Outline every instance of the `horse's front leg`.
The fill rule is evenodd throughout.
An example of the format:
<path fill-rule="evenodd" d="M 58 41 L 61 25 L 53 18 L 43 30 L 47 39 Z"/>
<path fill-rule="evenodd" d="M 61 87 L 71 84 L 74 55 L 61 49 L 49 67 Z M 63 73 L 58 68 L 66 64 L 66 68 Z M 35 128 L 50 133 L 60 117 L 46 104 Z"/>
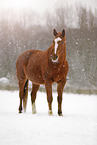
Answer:
<path fill-rule="evenodd" d="M 58 96 L 57 101 L 58 99 L 58 115 L 61 116 L 62 116 L 62 97 L 63 91 L 66 81 L 66 79 L 63 79 L 63 80 L 59 82 L 57 88 Z"/>
<path fill-rule="evenodd" d="M 52 103 L 53 99 L 52 94 L 52 83 L 49 81 L 45 81 L 45 86 L 47 94 L 47 98 L 49 110 L 48 113 L 50 115 L 54 114 L 52 112 Z"/>

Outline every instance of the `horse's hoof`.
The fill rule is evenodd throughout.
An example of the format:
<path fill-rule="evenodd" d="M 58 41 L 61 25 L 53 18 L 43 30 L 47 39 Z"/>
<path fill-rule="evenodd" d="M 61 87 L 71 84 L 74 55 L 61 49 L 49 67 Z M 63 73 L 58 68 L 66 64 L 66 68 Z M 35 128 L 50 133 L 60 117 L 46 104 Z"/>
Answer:
<path fill-rule="evenodd" d="M 36 111 L 32 111 L 32 114 L 36 114 L 38 112 Z"/>
<path fill-rule="evenodd" d="M 60 116 L 63 116 L 62 112 L 61 114 L 57 114 Z"/>
<path fill-rule="evenodd" d="M 26 113 L 26 109 L 24 109 L 24 113 Z"/>
<path fill-rule="evenodd" d="M 32 114 L 36 114 L 37 113 L 36 108 L 34 111 L 32 108 Z"/>
<path fill-rule="evenodd" d="M 62 111 L 58 110 L 58 114 L 59 116 L 63 116 L 62 113 Z"/>
<path fill-rule="evenodd" d="M 48 113 L 51 117 L 53 114 L 52 110 L 49 110 Z"/>
<path fill-rule="evenodd" d="M 19 113 L 22 113 L 21 109 L 20 111 L 19 109 Z"/>

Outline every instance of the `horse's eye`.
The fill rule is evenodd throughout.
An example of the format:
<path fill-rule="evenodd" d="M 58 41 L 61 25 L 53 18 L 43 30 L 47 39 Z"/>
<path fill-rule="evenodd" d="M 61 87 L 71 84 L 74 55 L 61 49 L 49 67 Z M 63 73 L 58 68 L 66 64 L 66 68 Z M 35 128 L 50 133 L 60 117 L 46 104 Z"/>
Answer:
<path fill-rule="evenodd" d="M 64 42 L 61 43 L 64 44 Z"/>

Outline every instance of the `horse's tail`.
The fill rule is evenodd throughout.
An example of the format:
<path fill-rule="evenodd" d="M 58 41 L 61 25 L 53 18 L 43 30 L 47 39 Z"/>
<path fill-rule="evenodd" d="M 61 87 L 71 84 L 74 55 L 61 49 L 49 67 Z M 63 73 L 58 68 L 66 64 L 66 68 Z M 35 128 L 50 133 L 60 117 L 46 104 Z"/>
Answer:
<path fill-rule="evenodd" d="M 24 89 L 23 104 L 24 112 L 26 112 L 27 101 L 28 95 L 28 81 L 29 83 L 28 78 L 25 84 Z"/>

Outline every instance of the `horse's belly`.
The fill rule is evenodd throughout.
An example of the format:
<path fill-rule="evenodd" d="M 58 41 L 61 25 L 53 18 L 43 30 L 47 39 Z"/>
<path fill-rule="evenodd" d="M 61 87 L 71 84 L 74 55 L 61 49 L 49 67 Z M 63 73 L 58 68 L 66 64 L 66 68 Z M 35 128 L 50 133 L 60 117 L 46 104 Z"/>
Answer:
<path fill-rule="evenodd" d="M 41 71 L 37 70 L 36 71 L 34 70 L 27 73 L 27 78 L 31 81 L 33 82 L 31 83 L 38 84 L 44 84 L 44 81 L 42 77 Z"/>
<path fill-rule="evenodd" d="M 28 79 L 30 80 L 30 81 L 35 84 L 44 84 L 44 81 L 41 76 L 37 75 L 34 76 L 34 75 Z"/>

